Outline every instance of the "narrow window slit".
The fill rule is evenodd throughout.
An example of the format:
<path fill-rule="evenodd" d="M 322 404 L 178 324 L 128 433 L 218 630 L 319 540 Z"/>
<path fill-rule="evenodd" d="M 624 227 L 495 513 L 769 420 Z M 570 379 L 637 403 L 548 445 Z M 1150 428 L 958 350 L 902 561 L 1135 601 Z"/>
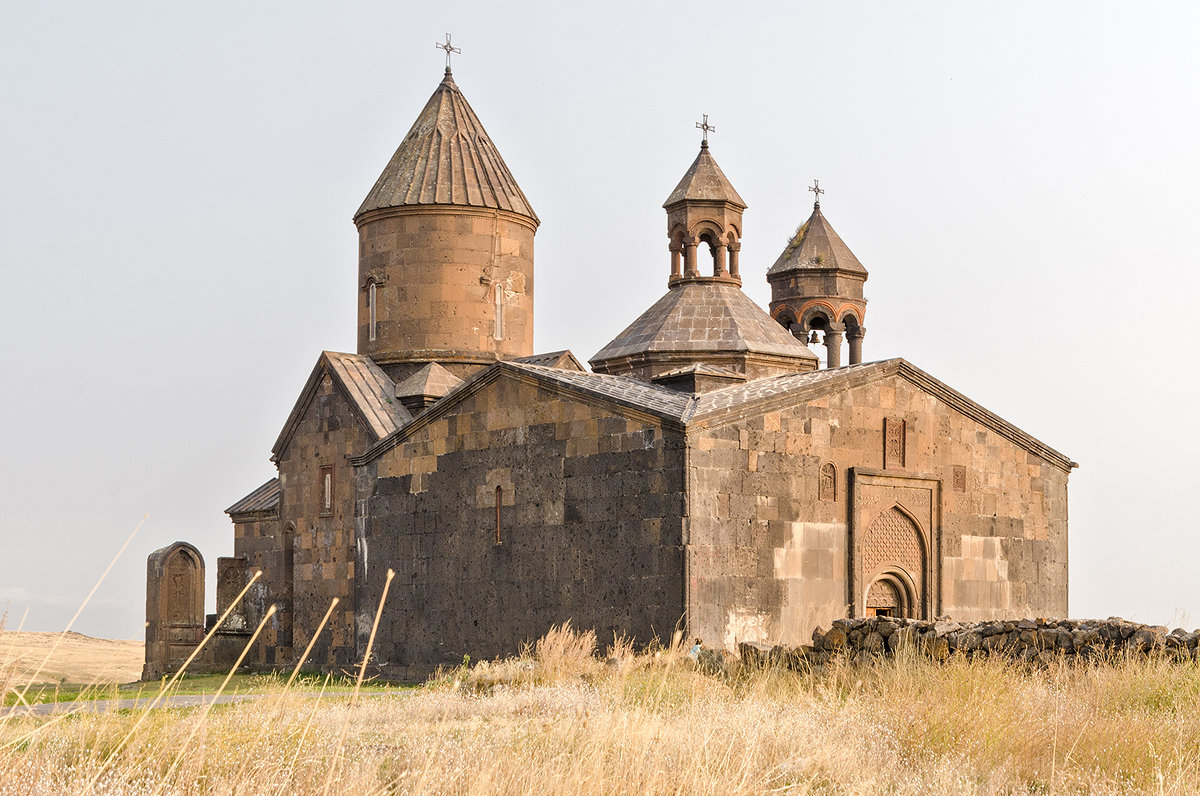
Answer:
<path fill-rule="evenodd" d="M 330 513 L 332 509 L 333 487 L 332 481 L 333 473 L 333 467 L 329 465 L 320 467 L 322 502 L 322 513 Z"/>
<path fill-rule="evenodd" d="M 504 339 L 504 290 L 503 286 L 497 283 L 494 290 L 495 308 L 495 339 L 500 340 Z"/>
<path fill-rule="evenodd" d="M 497 485 L 495 489 L 495 545 L 502 545 L 502 509 L 503 491 L 502 486 Z"/>
<path fill-rule="evenodd" d="M 372 281 L 368 287 L 369 323 L 369 327 L 368 331 L 369 337 L 369 341 L 375 341 L 377 336 L 376 328 L 377 320 L 377 287 L 376 283 Z"/>

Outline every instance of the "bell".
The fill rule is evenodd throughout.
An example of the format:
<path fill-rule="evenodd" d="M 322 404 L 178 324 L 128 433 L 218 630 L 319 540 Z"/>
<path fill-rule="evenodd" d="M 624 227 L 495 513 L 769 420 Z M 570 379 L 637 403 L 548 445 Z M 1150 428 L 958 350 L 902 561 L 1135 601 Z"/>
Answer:
<path fill-rule="evenodd" d="M 818 337 L 817 333 L 814 329 L 811 334 L 809 341 L 810 346 L 812 344 L 818 344 L 820 341 Z"/>

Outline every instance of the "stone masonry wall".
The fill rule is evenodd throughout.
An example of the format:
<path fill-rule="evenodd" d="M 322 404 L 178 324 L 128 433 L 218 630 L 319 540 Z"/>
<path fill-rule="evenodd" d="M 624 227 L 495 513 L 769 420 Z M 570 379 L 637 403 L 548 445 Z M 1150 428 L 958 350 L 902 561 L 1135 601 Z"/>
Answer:
<path fill-rule="evenodd" d="M 282 572 L 270 579 L 270 599 L 280 606 L 280 620 L 261 647 L 265 654 L 261 663 L 289 663 L 302 652 L 335 596 L 341 601 L 319 638 L 310 659 L 314 665 L 350 666 L 357 658 L 354 625 L 354 580 L 356 572 L 354 524 L 354 474 L 348 458 L 365 450 L 370 440 L 329 374 L 325 375 L 278 463 L 282 490 L 278 542 Z M 332 499 L 330 509 L 325 510 L 322 467 L 332 467 Z"/>
<path fill-rule="evenodd" d="M 863 550 L 852 550 L 855 530 L 861 538 L 876 517 L 898 505 L 927 535 L 928 586 L 913 577 L 927 598 L 915 615 L 951 615 L 966 620 L 1067 614 L 1066 473 L 963 414 L 900 376 L 888 376 L 808 403 L 690 432 L 689 481 L 691 490 L 689 619 L 691 631 L 713 645 L 731 649 L 740 641 L 794 644 L 834 619 L 864 612 L 865 591 L 875 573 L 858 573 L 863 594 L 852 594 L 853 566 L 861 566 Z M 893 424 L 890 459 L 885 460 L 885 419 Z"/>
<path fill-rule="evenodd" d="M 232 624 L 252 630 L 262 618 L 268 605 L 269 584 L 275 582 L 284 575 L 286 563 L 280 538 L 281 527 L 277 511 L 234 516 L 234 556 L 230 559 L 218 558 L 218 576 L 216 610 L 219 617 L 256 570 L 264 572 L 255 588 L 248 592 L 230 617 L 238 616 Z M 231 573 L 225 574 L 226 567 Z"/>
<path fill-rule="evenodd" d="M 537 640 L 553 625 L 569 620 L 578 628 L 594 628 L 601 640 L 626 631 L 643 643 L 655 635 L 669 638 L 683 614 L 681 523 L 683 496 L 681 439 L 653 418 L 594 405 L 517 376 L 502 374 L 423 426 L 420 422 L 401 444 L 358 469 L 360 534 L 359 637 L 364 648 L 388 566 L 397 572 L 377 633 L 375 661 L 394 676 L 420 676 L 420 666 L 515 654 L 524 640 Z M 501 543 L 496 540 L 496 487 L 501 498 Z"/>

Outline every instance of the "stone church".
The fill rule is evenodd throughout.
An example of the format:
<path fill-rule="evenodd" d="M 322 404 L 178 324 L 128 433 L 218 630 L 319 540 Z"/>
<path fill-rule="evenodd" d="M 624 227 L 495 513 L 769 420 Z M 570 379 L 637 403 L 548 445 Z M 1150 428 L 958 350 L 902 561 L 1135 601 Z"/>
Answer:
<path fill-rule="evenodd" d="M 307 660 L 314 668 L 345 669 L 362 658 L 389 568 L 393 571 L 372 660 L 389 677 L 417 677 L 435 665 L 511 654 L 561 621 L 646 642 L 681 630 L 717 648 L 741 641 L 800 643 L 835 618 L 882 614 L 960 619 L 1067 614 L 1067 482 L 1073 461 L 903 359 L 864 362 L 867 271 L 821 212 L 819 201 L 772 265 L 738 262 L 745 202 L 719 167 L 706 140 L 665 203 L 668 246 L 661 259 L 667 290 L 583 366 L 570 351 L 534 352 L 534 238 L 540 221 L 448 70 L 353 218 L 359 233 L 357 353 L 321 352 L 271 451 L 278 475 L 226 509 L 233 524 L 233 556 L 217 559 L 217 613 L 230 612 L 192 668 L 228 668 L 263 624 L 244 662 L 262 668 L 294 665 L 320 629 Z M 147 676 L 176 668 L 204 634 L 204 561 L 200 551 L 181 541 L 154 553 L 148 561 Z M 742 275 L 765 273 L 773 294 L 768 313 L 741 292 Z"/>

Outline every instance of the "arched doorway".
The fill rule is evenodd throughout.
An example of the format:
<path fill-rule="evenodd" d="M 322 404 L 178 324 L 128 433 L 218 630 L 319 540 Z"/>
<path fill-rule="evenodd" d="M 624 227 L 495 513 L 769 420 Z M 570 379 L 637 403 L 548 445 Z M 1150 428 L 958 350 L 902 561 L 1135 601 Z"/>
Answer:
<path fill-rule="evenodd" d="M 863 539 L 862 582 L 869 584 L 862 595 L 864 612 L 868 616 L 882 615 L 912 618 L 925 618 L 927 603 L 925 589 L 926 555 L 924 537 L 916 523 L 909 515 L 897 506 L 893 506 L 877 516 L 868 527 Z"/>
<path fill-rule="evenodd" d="M 864 602 L 866 616 L 888 616 L 908 618 L 917 618 L 916 613 L 919 602 L 910 578 L 902 571 L 894 569 L 880 573 L 868 587 Z"/>

